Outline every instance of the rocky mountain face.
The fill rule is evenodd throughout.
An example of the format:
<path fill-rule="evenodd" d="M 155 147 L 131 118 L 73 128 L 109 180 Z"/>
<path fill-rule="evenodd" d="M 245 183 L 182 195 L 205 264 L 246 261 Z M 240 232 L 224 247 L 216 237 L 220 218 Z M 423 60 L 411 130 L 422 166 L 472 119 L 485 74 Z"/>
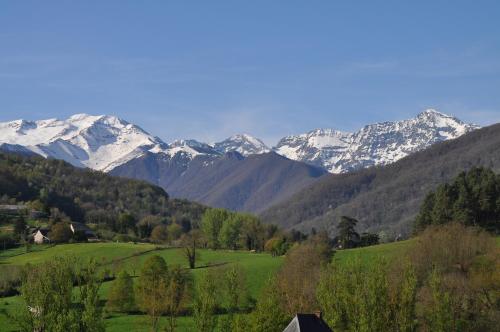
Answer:
<path fill-rule="evenodd" d="M 353 133 L 342 132 L 331 129 L 317 129 L 302 135 L 288 136 L 279 141 L 274 150 L 278 153 L 291 159 L 304 162 L 323 167 L 332 173 L 345 173 L 354 170 L 371 166 L 390 164 L 414 152 L 424 149 L 437 142 L 456 138 L 479 127 L 464 123 L 458 119 L 433 110 L 426 110 L 413 119 L 394 122 L 386 122 L 368 125 Z"/>
<path fill-rule="evenodd" d="M 259 154 L 266 153 L 271 151 L 271 149 L 265 145 L 262 141 L 247 134 L 242 134 L 240 135 L 235 135 L 221 142 L 214 144 L 214 149 L 222 153 L 230 152 L 235 151 L 245 156 L 255 154 Z"/>

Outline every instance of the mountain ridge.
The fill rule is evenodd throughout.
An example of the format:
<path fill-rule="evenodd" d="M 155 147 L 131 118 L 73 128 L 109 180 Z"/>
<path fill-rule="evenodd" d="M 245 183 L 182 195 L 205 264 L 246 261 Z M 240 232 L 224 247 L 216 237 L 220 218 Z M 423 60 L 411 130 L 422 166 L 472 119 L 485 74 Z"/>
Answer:
<path fill-rule="evenodd" d="M 11 146 L 20 146 L 42 156 L 62 159 L 80 167 L 87 167 L 108 172 L 121 165 L 148 152 L 162 154 L 172 157 L 180 153 L 190 160 L 200 155 L 221 156 L 226 152 L 237 151 L 245 157 L 273 151 L 290 159 L 325 168 L 332 173 L 343 173 L 365 167 L 387 164 L 427 147 L 436 142 L 454 138 L 480 127 L 465 123 L 454 117 L 429 109 L 408 120 L 377 123 L 365 126 L 356 132 L 350 133 L 328 128 L 312 130 L 305 134 L 285 136 L 272 149 L 259 139 L 247 134 L 234 135 L 220 142 L 209 144 L 193 140 L 177 140 L 168 144 L 137 126 L 114 116 L 100 115 L 76 114 L 64 120 L 52 119 L 32 121 L 18 120 L 0 123 L 0 144 L 8 144 L 5 149 Z"/>

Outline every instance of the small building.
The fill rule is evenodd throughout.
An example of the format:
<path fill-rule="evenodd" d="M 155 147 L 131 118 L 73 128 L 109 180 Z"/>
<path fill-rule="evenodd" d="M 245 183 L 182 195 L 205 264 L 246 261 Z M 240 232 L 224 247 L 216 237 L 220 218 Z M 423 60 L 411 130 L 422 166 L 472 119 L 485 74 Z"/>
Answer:
<path fill-rule="evenodd" d="M 0 205 L 0 214 L 16 216 L 26 214 L 29 208 L 25 205 Z"/>
<path fill-rule="evenodd" d="M 93 230 L 92 230 L 86 225 L 82 223 L 74 222 L 70 223 L 70 228 L 74 235 L 75 234 L 81 236 L 90 241 L 94 241 L 97 240 L 97 237 Z"/>
<path fill-rule="evenodd" d="M 323 319 L 319 311 L 313 314 L 297 314 L 283 331 L 284 332 L 333 332 Z"/>
<path fill-rule="evenodd" d="M 39 244 L 50 242 L 50 240 L 48 236 L 49 230 L 47 229 L 38 229 L 33 235 L 33 239 L 34 243 Z"/>

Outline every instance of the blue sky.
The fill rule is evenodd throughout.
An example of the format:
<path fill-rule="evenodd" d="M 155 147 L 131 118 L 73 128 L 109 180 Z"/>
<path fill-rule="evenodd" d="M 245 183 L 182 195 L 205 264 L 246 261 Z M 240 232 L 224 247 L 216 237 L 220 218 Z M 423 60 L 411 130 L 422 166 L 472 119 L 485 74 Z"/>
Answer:
<path fill-rule="evenodd" d="M 500 1 L 494 1 L 136 1 L 13 1 L 0 1 L 0 121 L 18 119 L 63 118 L 75 113 L 112 114 L 125 119 L 168 141 L 177 138 L 194 138 L 207 141 L 215 141 L 240 132 L 251 133 L 271 144 L 284 135 L 304 132 L 321 126 L 350 131 L 368 123 L 412 117 L 425 108 L 434 108 L 483 125 L 500 121 Z"/>

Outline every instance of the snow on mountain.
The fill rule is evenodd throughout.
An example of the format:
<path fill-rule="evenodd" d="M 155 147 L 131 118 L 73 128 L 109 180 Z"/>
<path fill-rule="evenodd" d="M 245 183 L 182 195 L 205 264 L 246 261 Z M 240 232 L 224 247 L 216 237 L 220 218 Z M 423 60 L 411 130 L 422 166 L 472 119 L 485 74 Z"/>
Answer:
<path fill-rule="evenodd" d="M 331 129 L 319 129 L 303 134 L 295 136 L 288 136 L 279 141 L 274 151 L 291 159 L 305 162 L 326 168 L 331 173 L 343 173 L 359 168 L 392 163 L 412 153 L 425 148 L 439 141 L 456 138 L 472 130 L 479 128 L 478 126 L 467 124 L 454 117 L 443 114 L 433 109 L 429 109 L 421 113 L 415 118 L 407 120 L 392 122 L 386 122 L 369 125 L 354 133 L 341 132 Z"/>
<path fill-rule="evenodd" d="M 96 169 L 105 171 L 134 158 L 151 149 L 162 149 L 165 144 L 160 140 L 147 133 L 139 127 L 113 116 L 95 116 L 84 114 L 76 114 L 65 120 L 51 119 L 35 121 L 18 120 L 4 123 L 0 123 L 0 143 L 15 145 L 20 145 L 40 155 L 64 160 L 76 166 Z"/>
<path fill-rule="evenodd" d="M 260 154 L 272 151 L 271 149 L 264 144 L 261 140 L 251 136 L 247 134 L 239 134 L 231 137 L 223 141 L 214 144 L 214 149 L 222 153 L 230 152 L 234 151 L 238 152 L 244 156 L 247 156 L 253 154 Z"/>
<path fill-rule="evenodd" d="M 182 154 L 187 156 L 192 159 L 199 155 L 217 155 L 221 154 L 211 146 L 205 143 L 199 142 L 195 140 L 190 139 L 188 140 L 176 140 L 170 144 L 169 144 L 167 149 L 162 152 L 172 157 L 178 154 Z"/>
<path fill-rule="evenodd" d="M 272 151 L 262 141 L 247 134 L 235 135 L 212 146 L 195 140 L 178 140 L 168 144 L 137 126 L 113 116 L 77 114 L 65 120 L 51 119 L 35 121 L 18 120 L 0 123 L 0 150 L 24 153 L 32 152 L 47 157 L 62 159 L 76 166 L 108 171 L 146 154 L 151 153 L 178 165 L 185 170 L 192 160 L 200 156 L 207 156 L 205 164 L 227 153 L 235 151 L 246 157 L 253 154 L 260 154 Z M 353 134 L 332 129 L 317 129 L 304 134 L 284 137 L 272 150 L 290 159 L 304 162 L 322 167 L 333 173 L 347 172 L 358 168 L 391 163 L 412 153 L 425 148 L 436 142 L 455 138 L 479 127 L 474 125 L 464 123 L 456 118 L 431 110 L 426 110 L 413 119 L 394 122 L 386 122 L 368 125 Z"/>

